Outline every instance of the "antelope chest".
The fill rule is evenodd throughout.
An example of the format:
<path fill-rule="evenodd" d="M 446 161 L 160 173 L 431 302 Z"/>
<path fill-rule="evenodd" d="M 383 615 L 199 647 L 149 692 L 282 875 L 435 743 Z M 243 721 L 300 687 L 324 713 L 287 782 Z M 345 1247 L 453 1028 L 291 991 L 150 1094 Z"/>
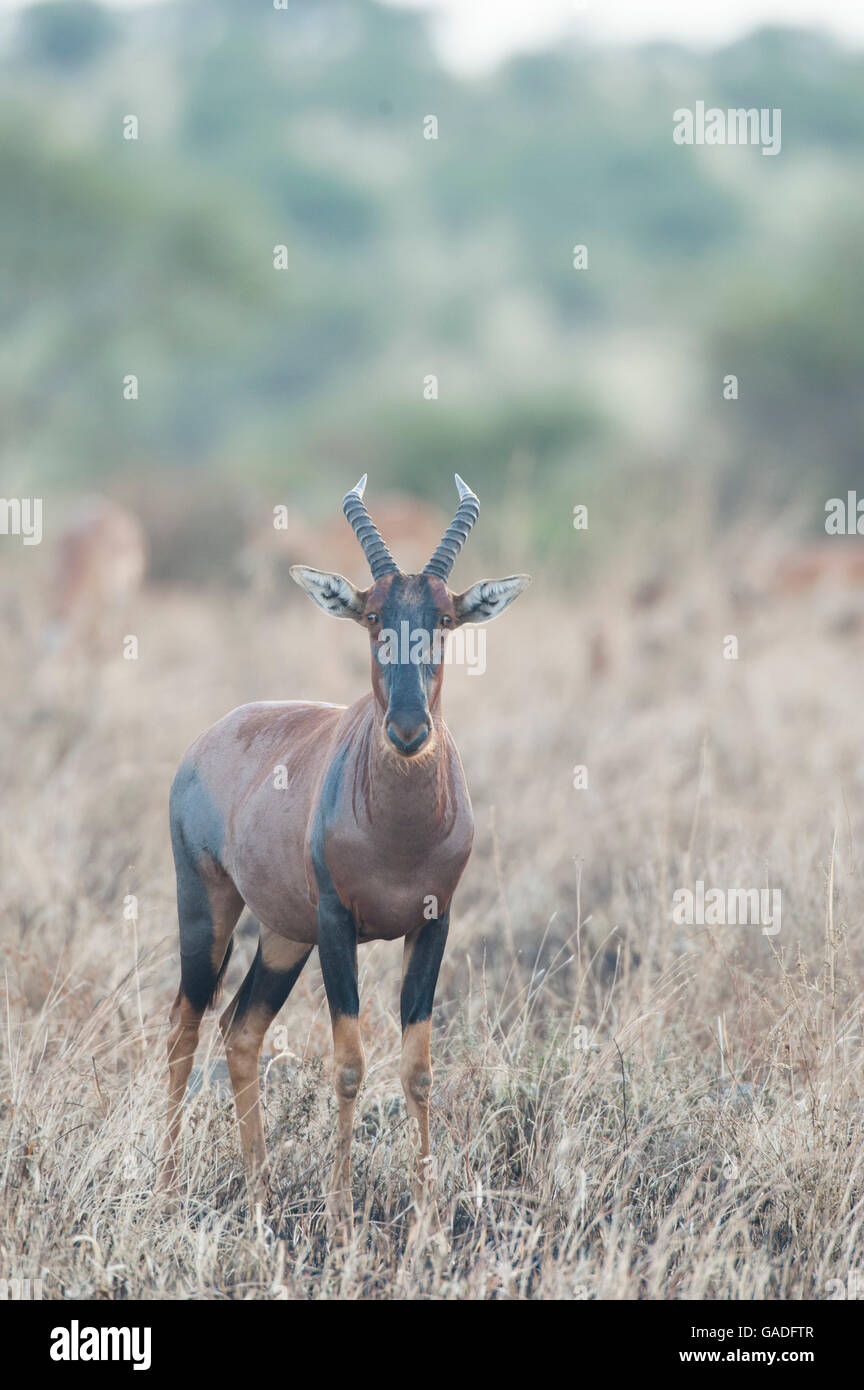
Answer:
<path fill-rule="evenodd" d="M 399 938 L 439 915 L 449 903 L 470 855 L 473 829 L 469 814 L 457 815 L 445 833 L 422 840 L 406 826 L 402 833 L 394 826 L 389 835 L 364 833 L 362 826 L 334 827 L 324 844 L 327 867 L 340 901 L 354 914 L 360 940 Z"/>

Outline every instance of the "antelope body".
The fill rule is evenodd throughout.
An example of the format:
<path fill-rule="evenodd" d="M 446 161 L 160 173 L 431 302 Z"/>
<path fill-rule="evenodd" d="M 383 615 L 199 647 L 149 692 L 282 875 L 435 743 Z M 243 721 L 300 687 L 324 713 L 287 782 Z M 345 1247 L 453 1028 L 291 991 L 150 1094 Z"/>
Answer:
<path fill-rule="evenodd" d="M 404 938 L 401 1014 L 403 1041 L 401 1075 L 408 1111 L 420 1130 L 413 1196 L 420 1206 L 428 1195 L 431 1010 L 448 928 L 452 897 L 470 854 L 473 832 L 471 805 L 458 752 L 440 713 L 443 664 L 434 634 L 496 617 L 531 582 L 526 575 L 479 583 L 455 595 L 445 581 L 480 509 L 476 497 L 457 475 L 460 508 L 422 574 L 401 573 L 363 505 L 364 477 L 342 503 L 372 569 L 373 584 L 363 591 L 340 575 L 294 565 L 291 575 L 321 608 L 366 627 L 371 643 L 372 691 L 349 707 L 298 701 L 249 704 L 230 713 L 194 743 L 182 761 L 171 793 L 171 832 L 176 867 L 182 979 L 172 1012 L 169 1042 L 169 1114 L 161 1185 L 175 1186 L 182 1103 L 204 1011 L 213 1000 L 230 955 L 231 937 L 245 902 L 262 925 L 257 954 L 242 985 L 220 1020 L 234 1092 L 250 1198 L 264 1201 L 268 1176 L 257 1066 L 265 1034 L 317 943 L 332 1025 L 339 1120 L 332 1211 L 350 1226 L 350 1150 L 355 1101 L 366 1070 L 358 1020 L 357 945 L 370 940 Z M 431 640 L 419 659 L 385 659 L 385 637 L 405 625 Z"/>
<path fill-rule="evenodd" d="M 832 538 L 800 547 L 797 551 L 786 555 L 779 566 L 775 581 L 775 589 L 785 595 L 799 595 L 822 589 L 826 591 L 855 591 L 864 587 L 864 556 L 855 545 Z"/>

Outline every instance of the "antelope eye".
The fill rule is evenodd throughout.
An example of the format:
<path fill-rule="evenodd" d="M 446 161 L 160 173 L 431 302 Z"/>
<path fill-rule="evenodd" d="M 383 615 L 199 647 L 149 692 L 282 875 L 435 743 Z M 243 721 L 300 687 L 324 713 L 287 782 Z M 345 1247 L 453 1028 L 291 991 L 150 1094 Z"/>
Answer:
<path fill-rule="evenodd" d="M 366 620 L 369 624 L 374 626 L 378 622 L 379 618 L 377 613 L 372 612 L 366 615 Z"/>
<path fill-rule="evenodd" d="M 449 615 L 445 614 L 441 618 L 441 622 L 442 626 L 448 627 L 452 626 L 453 619 Z"/>

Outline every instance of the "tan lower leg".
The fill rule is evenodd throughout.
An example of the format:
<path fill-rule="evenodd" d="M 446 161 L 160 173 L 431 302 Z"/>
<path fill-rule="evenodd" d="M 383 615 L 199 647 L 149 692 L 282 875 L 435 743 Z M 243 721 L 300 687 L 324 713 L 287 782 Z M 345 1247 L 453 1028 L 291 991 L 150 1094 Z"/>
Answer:
<path fill-rule="evenodd" d="M 263 1202 L 270 1181 L 260 1095 L 259 1060 L 266 1034 L 275 1016 L 272 990 L 275 977 L 283 977 L 282 999 L 286 996 L 309 952 L 309 947 L 280 937 L 262 927 L 260 973 L 252 975 L 251 994 L 246 994 L 246 980 L 220 1019 L 234 1095 L 249 1195 L 253 1202 Z"/>
<path fill-rule="evenodd" d="M 350 1163 L 354 1115 L 357 1097 L 365 1075 L 365 1057 L 360 1036 L 358 1019 L 340 1015 L 333 1022 L 334 1056 L 334 1079 L 338 1108 L 336 1163 L 334 1174 L 334 1190 L 337 1207 L 349 1222 L 352 1207 L 351 1196 Z"/>
<path fill-rule="evenodd" d="M 407 1025 L 403 1033 L 402 1054 L 400 1073 L 409 1116 L 417 1122 L 419 1134 L 419 1146 L 416 1158 L 414 1189 L 415 1201 L 423 1202 L 432 1189 L 434 1176 L 430 1151 L 429 1106 L 432 1076 L 430 1044 L 431 1020 Z"/>
<path fill-rule="evenodd" d="M 170 1190 L 177 1185 L 177 1145 L 182 1119 L 183 1104 L 187 1082 L 193 1065 L 199 1034 L 202 1013 L 194 1008 L 179 992 L 171 1011 L 168 1047 L 169 1099 L 166 1136 L 163 1146 L 163 1158 L 158 1183 L 159 1189 Z"/>
<path fill-rule="evenodd" d="M 273 1017 L 272 1013 L 258 1009 L 250 1010 L 237 1025 L 233 1025 L 234 1005 L 234 1000 L 219 1020 L 225 1040 L 226 1056 L 233 1089 L 247 1181 L 253 1200 L 262 1200 L 269 1178 L 259 1086 L 259 1060 L 265 1035 Z"/>

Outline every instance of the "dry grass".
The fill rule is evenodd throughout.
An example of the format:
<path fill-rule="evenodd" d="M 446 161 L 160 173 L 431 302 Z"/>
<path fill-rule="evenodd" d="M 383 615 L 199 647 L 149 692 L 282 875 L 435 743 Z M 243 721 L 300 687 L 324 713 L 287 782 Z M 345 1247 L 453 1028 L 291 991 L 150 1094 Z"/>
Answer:
<path fill-rule="evenodd" d="M 366 687 L 362 636 L 293 600 L 280 613 L 253 614 L 241 597 L 149 594 L 135 622 L 141 657 L 72 673 L 35 701 L 21 677 L 34 661 L 27 623 L 8 610 L 4 622 L 2 938 L 5 962 L 0 1093 L 4 1150 L 0 1277 L 41 1278 L 45 1298 L 817 1298 L 864 1263 L 861 830 L 864 819 L 860 708 L 864 676 L 860 639 L 810 601 L 734 611 L 708 564 L 696 563 L 664 605 L 633 615 L 623 600 L 630 577 L 619 568 L 567 607 L 559 584 L 539 582 L 489 634 L 486 677 L 450 670 L 444 697 L 475 799 L 477 845 L 457 900 L 436 1012 L 433 1140 L 448 1248 L 405 1255 L 411 1137 L 398 1084 L 398 947 L 376 944 L 361 951 L 363 1021 L 370 1068 L 357 1116 L 354 1189 L 358 1233 L 348 1250 L 331 1249 L 323 1217 L 334 1109 L 329 1082 L 329 1028 L 319 969 L 311 963 L 278 1022 L 287 1028 L 289 1054 L 266 1065 L 267 1127 L 276 1173 L 273 1207 L 262 1226 L 247 1218 L 232 1105 L 220 1084 L 206 1085 L 188 1100 L 182 1158 L 190 1200 L 172 1215 L 151 1194 L 161 1124 L 165 1017 L 177 980 L 175 911 L 165 806 L 170 777 L 187 742 L 234 704 L 258 697 L 352 698 Z M 673 890 L 699 879 L 720 887 L 781 887 L 782 932 L 771 939 L 754 927 L 677 927 L 669 919 Z M 606 631 L 608 668 L 592 675 L 587 655 L 597 626 Z M 222 1057 L 213 1019 L 207 1019 L 199 1062 Z M 234 988 L 254 948 L 243 935 L 227 983 Z M 722 637 L 739 635 L 740 660 L 722 660 Z M 588 766 L 589 789 L 572 788 L 573 765 Z M 138 922 L 124 919 L 125 895 L 138 897 Z"/>

